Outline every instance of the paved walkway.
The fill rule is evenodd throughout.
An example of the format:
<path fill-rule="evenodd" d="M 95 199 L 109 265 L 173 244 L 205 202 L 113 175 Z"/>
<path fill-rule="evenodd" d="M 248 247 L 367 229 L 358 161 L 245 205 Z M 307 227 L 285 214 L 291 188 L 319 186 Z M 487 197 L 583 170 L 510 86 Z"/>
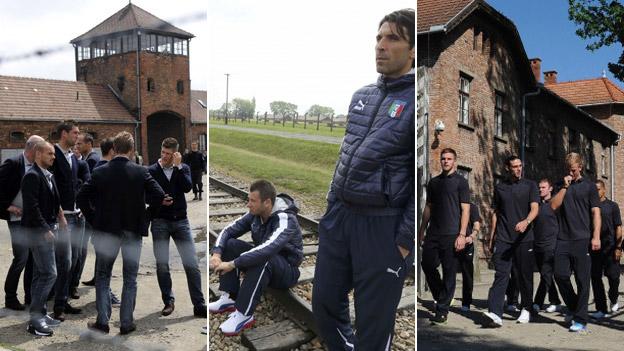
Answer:
<path fill-rule="evenodd" d="M 334 144 L 341 144 L 343 137 L 334 137 L 328 136 L 297 133 L 282 131 L 268 130 L 266 129 L 250 128 L 233 126 L 219 125 L 214 124 L 209 126 L 209 128 L 222 129 L 226 129 L 246 132 L 259 134 L 270 135 L 288 138 L 298 139 L 312 141 L 329 143 Z"/>

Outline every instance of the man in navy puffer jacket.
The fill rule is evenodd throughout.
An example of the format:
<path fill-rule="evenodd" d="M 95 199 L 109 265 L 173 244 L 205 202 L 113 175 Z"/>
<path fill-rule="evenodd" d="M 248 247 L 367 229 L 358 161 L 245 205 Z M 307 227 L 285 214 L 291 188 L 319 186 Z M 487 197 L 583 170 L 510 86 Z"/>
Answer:
<path fill-rule="evenodd" d="M 237 335 L 254 323 L 253 313 L 260 300 L 264 289 L 268 286 L 279 289 L 286 289 L 296 285 L 300 275 L 299 266 L 303 259 L 303 246 L 301 230 L 296 216 L 298 209 L 293 199 L 285 194 L 276 195 L 275 187 L 267 180 L 258 180 L 251 184 L 248 203 L 249 212 L 222 230 L 218 237 L 210 259 L 210 268 L 220 275 L 220 290 L 225 292 L 218 300 L 209 304 L 209 313 L 233 312 L 226 321 L 221 324 L 220 329 L 227 336 Z M 253 244 L 236 239 L 250 230 Z M 241 272 L 245 272 L 245 277 L 240 284 Z"/>
<path fill-rule="evenodd" d="M 376 49 L 376 69 L 381 75 L 376 84 L 367 86 L 355 92 L 349 108 L 348 123 L 339 158 L 328 196 L 328 208 L 319 225 L 319 245 L 313 291 L 313 308 L 318 327 L 330 350 L 389 350 L 392 340 L 396 312 L 408 266 L 405 259 L 413 249 L 415 240 L 414 219 L 414 173 L 415 151 L 414 117 L 415 105 L 414 62 L 414 9 L 404 9 L 385 16 L 379 26 Z M 349 316 L 348 292 L 354 288 L 357 337 L 353 333 Z"/>

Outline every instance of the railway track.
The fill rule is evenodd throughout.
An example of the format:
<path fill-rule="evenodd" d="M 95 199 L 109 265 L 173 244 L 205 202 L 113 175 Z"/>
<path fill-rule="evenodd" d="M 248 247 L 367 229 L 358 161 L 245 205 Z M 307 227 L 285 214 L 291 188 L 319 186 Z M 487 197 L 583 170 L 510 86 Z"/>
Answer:
<path fill-rule="evenodd" d="M 283 306 L 289 319 L 269 325 L 263 325 L 244 332 L 241 337 L 241 341 L 244 346 L 253 350 L 291 350 L 307 342 L 319 333 L 314 321 L 311 303 L 315 264 L 318 247 L 318 220 L 302 215 L 297 215 L 302 230 L 304 249 L 304 260 L 300 268 L 301 274 L 296 286 L 288 290 L 267 289 L 268 293 Z M 246 202 L 248 193 L 239 186 L 230 184 L 223 180 L 210 175 L 209 180 L 209 229 L 210 247 L 212 247 L 221 230 L 235 219 L 247 213 Z M 401 300 L 397 312 L 409 308 L 414 309 L 415 297 L 413 271 L 406 281 Z M 210 284 L 211 297 L 215 298 L 219 295 L 218 284 Z M 251 242 L 251 236 L 249 232 L 238 239 Z M 351 319 L 356 320 L 352 302 L 350 307 Z"/>

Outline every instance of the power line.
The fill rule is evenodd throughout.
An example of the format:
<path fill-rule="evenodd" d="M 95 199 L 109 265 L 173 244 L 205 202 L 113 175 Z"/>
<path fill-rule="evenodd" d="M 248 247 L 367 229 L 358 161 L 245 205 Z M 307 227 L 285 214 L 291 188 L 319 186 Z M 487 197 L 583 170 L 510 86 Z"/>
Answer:
<path fill-rule="evenodd" d="M 34 50 L 29 52 L 14 55 L 0 56 L 0 64 L 25 60 L 33 58 L 41 58 L 56 53 L 73 49 L 72 45 L 59 45 L 57 46 Z M 202 21 L 207 19 L 207 14 L 204 12 L 196 12 L 191 14 L 185 15 L 165 22 L 176 25 L 181 25 L 194 22 Z"/>

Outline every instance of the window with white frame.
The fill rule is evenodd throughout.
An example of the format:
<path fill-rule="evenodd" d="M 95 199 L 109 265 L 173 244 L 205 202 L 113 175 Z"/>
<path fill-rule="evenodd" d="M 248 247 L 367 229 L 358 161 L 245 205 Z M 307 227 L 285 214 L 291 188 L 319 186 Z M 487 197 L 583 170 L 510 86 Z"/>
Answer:
<path fill-rule="evenodd" d="M 459 108 L 458 121 L 464 124 L 469 124 L 470 120 L 469 119 L 469 106 L 470 90 L 470 86 L 471 78 L 463 73 L 460 74 L 459 95 Z"/>

